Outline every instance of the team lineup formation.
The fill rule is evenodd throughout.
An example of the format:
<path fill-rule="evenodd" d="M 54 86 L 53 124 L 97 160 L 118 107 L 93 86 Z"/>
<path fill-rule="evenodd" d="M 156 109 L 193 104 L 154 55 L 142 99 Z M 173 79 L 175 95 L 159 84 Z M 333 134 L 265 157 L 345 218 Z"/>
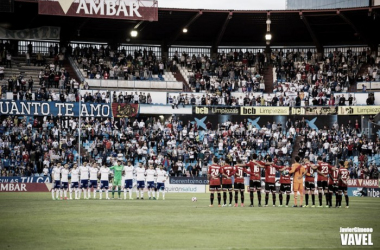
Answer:
<path fill-rule="evenodd" d="M 345 196 L 346 208 L 349 208 L 349 199 L 347 193 L 347 181 L 349 177 L 348 169 L 344 167 L 344 162 L 340 160 L 338 168 L 330 165 L 331 164 L 322 161 L 322 157 L 318 157 L 317 164 L 312 164 L 306 156 L 301 165 L 299 156 L 295 156 L 295 163 L 290 167 L 276 165 L 268 155 L 265 162 L 261 161 L 257 161 L 257 155 L 253 154 L 252 159 L 246 163 L 239 161 L 236 166 L 230 166 L 227 158 L 222 164 L 218 164 L 218 158 L 213 158 L 213 164 L 208 167 L 208 176 L 210 180 L 210 207 L 214 207 L 214 194 L 217 192 L 218 206 L 227 206 L 227 191 L 229 194 L 229 202 L 228 206 L 232 206 L 232 190 L 235 190 L 235 202 L 234 206 L 238 207 L 238 195 L 240 191 L 241 208 L 244 206 L 244 173 L 250 175 L 249 187 L 250 199 L 250 207 L 254 207 L 254 192 L 257 192 L 258 200 L 258 206 L 262 207 L 261 198 L 261 169 L 265 168 L 265 202 L 264 206 L 268 207 L 269 193 L 272 193 L 272 198 L 273 206 L 276 207 L 276 172 L 280 171 L 279 207 L 283 207 L 283 195 L 286 195 L 285 207 L 288 207 L 291 193 L 291 183 L 293 181 L 294 203 L 293 207 L 309 207 L 309 195 L 313 201 L 310 207 L 315 207 L 315 173 L 317 173 L 317 184 L 319 204 L 318 207 L 322 207 L 322 199 L 324 194 L 326 201 L 325 207 L 332 207 L 332 198 L 335 193 L 336 201 L 335 207 L 340 209 L 343 192 Z M 306 190 L 305 195 L 306 205 L 303 205 L 304 188 Z M 221 190 L 223 193 L 223 205 L 221 205 Z M 297 203 L 298 193 L 300 197 L 300 204 Z M 234 176 L 234 186 L 232 187 L 232 179 Z M 293 180 L 291 178 L 293 174 Z"/>
<path fill-rule="evenodd" d="M 244 177 L 249 175 L 249 189 L 250 207 L 254 207 L 254 193 L 257 193 L 258 207 L 267 207 L 270 193 L 272 194 L 272 205 L 276 207 L 276 173 L 280 172 L 279 207 L 288 207 L 292 190 L 294 194 L 294 207 L 316 207 L 315 190 L 318 190 L 318 207 L 323 207 L 322 202 L 324 195 L 326 200 L 325 207 L 333 207 L 332 199 L 335 194 L 335 207 L 340 209 L 343 193 L 346 201 L 346 208 L 349 208 L 349 199 L 347 193 L 347 182 L 349 178 L 349 173 L 342 160 L 336 167 L 324 162 L 320 156 L 315 164 L 309 161 L 307 156 L 302 161 L 299 156 L 295 156 L 295 163 L 290 166 L 280 166 L 268 156 L 264 161 L 257 161 L 258 155 L 254 154 L 246 163 L 238 159 L 236 166 L 231 166 L 229 158 L 223 159 L 213 158 L 213 162 L 208 168 L 208 173 L 210 197 L 210 207 L 214 207 L 214 197 L 217 192 L 218 206 L 231 206 L 238 207 L 239 196 L 240 192 L 240 206 L 244 208 L 244 194 L 245 190 Z M 113 200 L 117 191 L 118 199 L 122 199 L 121 193 L 124 192 L 124 198 L 133 199 L 133 191 L 137 192 L 135 199 L 144 199 L 145 187 L 148 194 L 148 199 L 158 200 L 161 192 L 163 201 L 165 197 L 165 183 L 168 178 L 168 173 L 161 164 L 156 167 L 150 165 L 146 168 L 140 161 L 137 167 L 133 166 L 131 161 L 127 161 L 127 165 L 123 165 L 119 159 L 112 167 L 101 166 L 97 163 L 92 164 L 85 162 L 79 168 L 76 163 L 71 170 L 67 164 L 63 166 L 59 163 L 53 168 L 52 175 L 54 184 L 52 191 L 52 200 L 69 199 L 80 199 L 83 192 L 83 199 L 91 199 L 91 188 L 93 193 L 93 199 L 97 199 L 97 192 L 99 192 L 99 199 L 103 199 L 103 191 L 106 195 L 105 199 L 110 199 L 109 190 L 111 189 Z M 262 186 L 261 172 L 263 168 L 265 173 L 265 202 L 262 206 Z M 317 185 L 315 185 L 315 177 L 317 177 Z M 223 205 L 222 200 L 221 191 L 223 195 Z M 227 191 L 229 198 L 227 203 Z M 305 194 L 305 204 L 303 204 Z M 234 204 L 232 203 L 234 195 Z M 284 202 L 284 194 L 286 198 Z"/>
<path fill-rule="evenodd" d="M 127 199 L 127 192 L 129 192 L 129 199 L 132 199 L 132 189 L 136 185 L 136 199 L 144 199 L 144 188 L 148 188 L 148 193 L 149 199 L 158 199 L 160 191 L 162 194 L 162 199 L 165 199 L 165 186 L 164 184 L 168 177 L 166 170 L 161 165 L 155 169 L 151 165 L 146 170 L 141 162 L 137 168 L 133 166 L 131 161 L 128 161 L 127 165 L 123 166 L 120 160 L 111 167 L 104 166 L 100 167 L 98 163 L 89 164 L 85 162 L 79 168 L 76 163 L 70 171 L 67 164 L 62 167 L 59 163 L 53 168 L 52 173 L 53 181 L 54 185 L 52 189 L 52 199 L 55 200 L 63 199 L 68 200 L 67 193 L 69 190 L 69 200 L 73 199 L 72 193 L 74 192 L 74 199 L 80 199 L 83 191 L 83 199 L 91 199 L 91 187 L 93 190 L 93 198 L 96 199 L 97 190 L 99 193 L 99 199 L 103 198 L 102 193 L 105 192 L 107 200 L 111 198 L 109 196 L 110 180 L 113 175 L 112 188 L 112 200 L 116 189 L 118 193 L 118 199 L 121 199 L 121 191 L 124 190 L 124 199 Z M 71 179 L 71 185 L 69 185 L 69 179 Z M 99 184 L 100 177 L 100 186 Z"/>

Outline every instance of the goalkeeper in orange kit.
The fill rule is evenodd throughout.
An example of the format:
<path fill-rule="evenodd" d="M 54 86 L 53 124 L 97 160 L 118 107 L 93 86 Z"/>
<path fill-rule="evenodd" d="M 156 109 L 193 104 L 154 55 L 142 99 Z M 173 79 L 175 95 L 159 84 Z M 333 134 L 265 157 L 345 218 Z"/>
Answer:
<path fill-rule="evenodd" d="M 293 207 L 297 207 L 297 194 L 299 191 L 300 195 L 300 207 L 302 207 L 303 201 L 303 192 L 304 188 L 303 183 L 303 176 L 305 175 L 306 171 L 304 167 L 299 163 L 300 161 L 300 157 L 296 155 L 295 160 L 296 162 L 293 164 L 291 170 L 290 169 L 289 173 L 294 173 L 293 180 L 294 203 L 294 205 Z"/>

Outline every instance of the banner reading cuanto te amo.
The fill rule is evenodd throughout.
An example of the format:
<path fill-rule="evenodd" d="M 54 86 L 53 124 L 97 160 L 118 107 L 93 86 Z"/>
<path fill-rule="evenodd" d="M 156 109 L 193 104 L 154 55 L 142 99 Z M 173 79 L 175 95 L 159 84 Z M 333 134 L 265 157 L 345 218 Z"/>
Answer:
<path fill-rule="evenodd" d="M 0 115 L 24 115 L 43 116 L 47 116 L 54 115 L 52 116 L 78 117 L 80 113 L 80 115 L 84 117 L 112 117 L 112 110 L 110 104 L 82 103 L 79 110 L 79 103 L 46 102 L 7 101 L 0 101 Z"/>

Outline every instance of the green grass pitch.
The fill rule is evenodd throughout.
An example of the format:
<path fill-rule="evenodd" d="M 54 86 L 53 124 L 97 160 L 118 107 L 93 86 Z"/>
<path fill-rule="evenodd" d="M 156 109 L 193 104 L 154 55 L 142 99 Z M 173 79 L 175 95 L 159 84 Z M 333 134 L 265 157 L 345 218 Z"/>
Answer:
<path fill-rule="evenodd" d="M 129 200 L 83 200 L 52 201 L 50 193 L 0 193 L 0 249 L 139 249 L 287 249 L 380 249 L 380 198 L 350 198 L 350 209 L 309 208 L 239 207 L 217 207 L 209 208 L 209 194 L 166 194 L 166 200 Z M 353 247 L 341 246 L 339 227 L 373 227 L 372 239 L 374 246 Z M 190 201 L 193 196 L 198 198 L 197 202 Z M 246 194 L 246 201 L 250 198 Z"/>

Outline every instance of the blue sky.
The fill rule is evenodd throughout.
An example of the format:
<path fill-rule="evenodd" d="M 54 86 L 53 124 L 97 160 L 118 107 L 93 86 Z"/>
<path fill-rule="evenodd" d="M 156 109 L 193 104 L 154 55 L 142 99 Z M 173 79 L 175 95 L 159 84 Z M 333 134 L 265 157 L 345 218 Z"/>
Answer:
<path fill-rule="evenodd" d="M 222 9 L 245 10 L 274 10 L 285 9 L 285 0 L 233 0 L 235 1 L 227 0 L 167 0 L 158 0 L 158 6 L 161 7 L 182 8 L 199 9 Z"/>

